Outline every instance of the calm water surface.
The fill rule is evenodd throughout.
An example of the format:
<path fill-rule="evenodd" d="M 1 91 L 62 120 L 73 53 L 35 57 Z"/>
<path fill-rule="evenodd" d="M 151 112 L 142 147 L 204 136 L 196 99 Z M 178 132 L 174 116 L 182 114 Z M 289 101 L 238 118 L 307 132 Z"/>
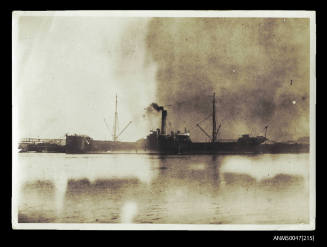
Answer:
<path fill-rule="evenodd" d="M 309 191 L 308 187 L 309 161 L 309 154 L 243 155 L 197 155 L 168 156 L 137 154 L 91 154 L 79 155 L 57 154 L 19 153 L 16 173 L 18 203 L 18 223 L 34 222 L 73 223 L 146 223 L 195 224 L 281 224 L 309 223 Z"/>

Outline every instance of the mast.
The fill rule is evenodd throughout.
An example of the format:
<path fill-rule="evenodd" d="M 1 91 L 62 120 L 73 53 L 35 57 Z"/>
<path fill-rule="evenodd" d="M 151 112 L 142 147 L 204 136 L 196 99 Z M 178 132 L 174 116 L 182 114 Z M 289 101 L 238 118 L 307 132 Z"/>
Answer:
<path fill-rule="evenodd" d="M 216 142 L 216 133 L 217 135 L 216 128 L 216 120 L 215 111 L 216 113 L 215 104 L 215 92 L 213 95 L 213 108 L 212 119 L 213 123 L 212 132 L 212 141 L 213 143 Z"/>
<path fill-rule="evenodd" d="M 117 104 L 117 94 L 116 94 L 115 109 L 115 113 L 114 126 L 113 141 L 116 142 L 118 138 L 117 135 L 117 127 L 118 123 L 117 125 L 118 119 Z"/>
<path fill-rule="evenodd" d="M 268 130 L 268 126 L 269 125 L 265 126 L 265 136 L 264 136 L 266 139 L 267 128 Z"/>
<path fill-rule="evenodd" d="M 268 124 L 266 127 L 265 125 L 265 137 L 264 135 L 265 139 L 264 144 L 265 144 L 267 140 L 266 136 L 267 130 L 269 126 Z"/>

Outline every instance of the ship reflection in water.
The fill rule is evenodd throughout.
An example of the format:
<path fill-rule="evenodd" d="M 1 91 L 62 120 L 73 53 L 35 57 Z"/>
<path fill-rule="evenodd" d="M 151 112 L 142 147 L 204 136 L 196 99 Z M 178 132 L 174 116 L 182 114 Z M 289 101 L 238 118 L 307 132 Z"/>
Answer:
<path fill-rule="evenodd" d="M 305 154 L 217 155 L 194 155 L 170 156 L 131 154 L 88 154 L 80 155 L 19 153 L 18 196 L 18 223 L 134 223 L 209 224 L 282 224 L 309 223 L 309 155 Z"/>

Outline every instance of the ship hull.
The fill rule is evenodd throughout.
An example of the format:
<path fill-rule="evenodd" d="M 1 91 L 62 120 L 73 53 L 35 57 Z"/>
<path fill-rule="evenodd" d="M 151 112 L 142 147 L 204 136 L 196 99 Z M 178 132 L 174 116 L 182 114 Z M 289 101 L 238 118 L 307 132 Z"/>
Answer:
<path fill-rule="evenodd" d="M 67 135 L 66 138 L 66 143 L 65 152 L 69 154 L 80 154 L 88 152 L 91 148 L 90 142 L 90 138 L 86 136 L 72 135 Z"/>
<path fill-rule="evenodd" d="M 163 144 L 153 148 L 149 147 L 148 150 L 160 153 L 167 154 L 244 154 L 275 153 L 308 153 L 310 148 L 309 149 L 309 144 L 286 144 L 282 143 L 272 144 L 262 144 L 258 145 L 242 144 L 235 142 L 231 142 L 229 143 L 193 143 L 170 145 L 165 145 Z"/>

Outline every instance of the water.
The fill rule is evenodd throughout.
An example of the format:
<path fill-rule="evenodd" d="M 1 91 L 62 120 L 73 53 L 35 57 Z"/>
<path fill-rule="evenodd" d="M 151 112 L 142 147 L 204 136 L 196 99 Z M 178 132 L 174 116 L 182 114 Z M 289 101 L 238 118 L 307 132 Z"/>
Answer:
<path fill-rule="evenodd" d="M 35 153 L 19 153 L 16 178 L 18 201 L 18 223 L 32 223 L 132 223 L 207 224 L 286 224 L 309 223 L 309 154 L 241 155 L 197 155 L 167 156 L 139 154 L 91 154 L 79 155 Z"/>

